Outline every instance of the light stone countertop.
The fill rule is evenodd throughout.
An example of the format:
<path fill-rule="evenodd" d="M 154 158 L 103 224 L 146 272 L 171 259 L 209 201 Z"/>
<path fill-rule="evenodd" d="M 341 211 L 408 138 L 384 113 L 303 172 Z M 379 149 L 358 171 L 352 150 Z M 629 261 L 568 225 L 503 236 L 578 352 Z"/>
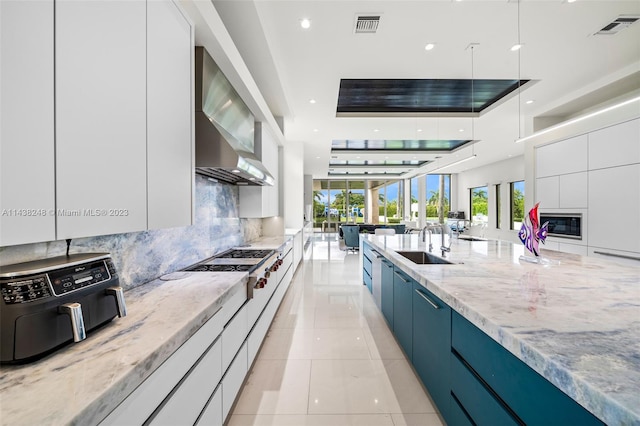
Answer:
<path fill-rule="evenodd" d="M 71 424 L 90 425 L 97 424 L 171 355 L 181 345 L 217 312 L 228 298 L 237 291 L 246 291 L 246 272 L 186 272 L 179 275 L 186 278 L 170 281 L 156 280 L 125 292 L 128 314 L 125 318 L 116 318 L 104 327 L 89 334 L 86 340 L 65 347 L 42 359 L 25 366 L 0 366 L 0 425 L 56 425 Z"/>
<path fill-rule="evenodd" d="M 249 242 L 250 247 L 253 249 L 278 249 L 285 244 L 292 242 L 293 237 L 289 235 L 283 236 L 262 237 L 258 239 Z"/>
<path fill-rule="evenodd" d="M 453 240 L 447 258 L 458 265 L 418 265 L 397 254 L 397 250 L 427 250 L 418 235 L 377 236 L 363 235 L 366 240 L 388 259 L 500 344 L 608 425 L 640 425 L 640 267 L 624 266 L 604 260 L 547 250 L 542 250 L 542 256 L 560 263 L 540 265 L 518 260 L 525 250 L 522 245 L 501 241 L 473 242 Z M 434 247 L 440 247 L 440 236 L 434 236 Z M 440 256 L 440 250 L 433 249 L 433 254 Z"/>

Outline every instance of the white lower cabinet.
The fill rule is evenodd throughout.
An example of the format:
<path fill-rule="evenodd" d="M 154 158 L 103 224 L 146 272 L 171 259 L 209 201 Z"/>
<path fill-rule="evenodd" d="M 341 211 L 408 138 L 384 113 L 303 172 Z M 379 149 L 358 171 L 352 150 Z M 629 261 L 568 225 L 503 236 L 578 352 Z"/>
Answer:
<path fill-rule="evenodd" d="M 197 426 L 223 426 L 222 405 L 222 385 L 218 385 L 217 389 L 214 392 L 209 401 L 207 405 L 201 414 L 196 423 Z"/>
<path fill-rule="evenodd" d="M 297 268 L 303 257 L 303 249 L 304 245 L 303 236 L 303 232 L 301 231 L 294 236 L 293 243 L 293 258 L 294 256 L 293 262 L 296 268 Z"/>
<path fill-rule="evenodd" d="M 170 426 L 180 424 L 194 424 L 202 411 L 220 380 L 222 375 L 222 342 L 219 338 L 203 356 L 166 401 L 156 412 L 149 425 L 165 425 Z"/>
<path fill-rule="evenodd" d="M 161 365 L 100 423 L 101 426 L 138 424 L 155 425 L 223 425 L 241 389 L 250 367 L 253 363 L 292 278 L 295 269 L 292 264 L 293 251 L 289 250 L 277 272 L 270 277 L 270 283 L 265 288 L 254 291 L 254 298 L 247 300 L 246 283 L 233 290 L 217 313 Z"/>
<path fill-rule="evenodd" d="M 183 379 L 202 356 L 221 333 L 224 325 L 220 311 L 210 319 L 187 341 L 179 348 L 141 384 L 114 410 L 100 423 L 104 425 L 142 424 L 161 406 L 163 402 Z"/>
<path fill-rule="evenodd" d="M 222 380 L 222 407 L 223 419 L 226 419 L 240 390 L 248 371 L 247 354 L 247 344 L 245 343 L 241 347 Z"/>
<path fill-rule="evenodd" d="M 224 372 L 231 363 L 239 349 L 245 340 L 248 333 L 247 303 L 236 313 L 236 314 L 226 326 L 222 334 L 222 366 Z"/>

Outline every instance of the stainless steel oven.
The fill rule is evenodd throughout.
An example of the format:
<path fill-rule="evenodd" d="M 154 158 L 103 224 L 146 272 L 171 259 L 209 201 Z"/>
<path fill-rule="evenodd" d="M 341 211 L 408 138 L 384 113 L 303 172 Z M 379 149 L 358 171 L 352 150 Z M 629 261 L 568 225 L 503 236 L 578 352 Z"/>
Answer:
<path fill-rule="evenodd" d="M 583 233 L 583 218 L 581 213 L 540 213 L 540 223 L 543 224 L 548 221 L 548 236 L 581 240 Z"/>

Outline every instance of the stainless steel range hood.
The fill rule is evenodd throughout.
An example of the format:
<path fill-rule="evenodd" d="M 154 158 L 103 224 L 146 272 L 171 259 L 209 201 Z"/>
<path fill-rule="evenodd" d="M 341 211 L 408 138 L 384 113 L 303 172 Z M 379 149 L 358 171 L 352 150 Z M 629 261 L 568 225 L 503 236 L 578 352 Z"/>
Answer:
<path fill-rule="evenodd" d="M 274 185 L 274 179 L 253 152 L 254 117 L 213 60 L 203 47 L 195 47 L 195 99 L 196 173 L 204 175 L 226 183 L 241 185 Z"/>

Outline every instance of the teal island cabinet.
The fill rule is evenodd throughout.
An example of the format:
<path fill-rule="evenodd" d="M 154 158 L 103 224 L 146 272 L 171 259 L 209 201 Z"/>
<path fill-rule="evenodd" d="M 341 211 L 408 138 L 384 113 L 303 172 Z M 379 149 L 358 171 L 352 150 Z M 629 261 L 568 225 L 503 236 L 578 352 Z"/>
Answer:
<path fill-rule="evenodd" d="M 393 330 L 393 322 L 394 308 L 393 304 L 394 266 L 391 262 L 383 258 L 381 261 L 381 311 L 391 330 Z"/>
<path fill-rule="evenodd" d="M 412 299 L 413 287 L 415 281 L 398 268 L 394 268 L 393 287 L 393 331 L 397 339 L 409 360 L 413 359 L 413 325 L 412 308 L 413 304 Z"/>
<path fill-rule="evenodd" d="M 429 265 L 412 265 L 395 252 L 406 251 L 410 241 L 412 250 L 420 251 L 421 247 L 408 237 L 399 236 L 395 248 L 392 240 L 378 240 L 374 237 L 364 243 L 364 255 L 371 251 L 381 254 L 381 292 L 380 309 L 386 321 L 415 371 L 429 393 L 445 423 L 450 425 L 575 425 L 634 424 L 633 411 L 609 414 L 619 407 L 609 407 L 597 416 L 582 403 L 577 402 L 578 397 L 563 389 L 555 377 L 549 378 L 546 371 L 537 372 L 529 363 L 540 363 L 535 353 L 525 352 L 527 356 L 508 350 L 505 345 L 514 344 L 503 337 L 499 339 L 480 328 L 491 330 L 492 325 L 478 312 L 469 313 L 468 306 L 477 302 L 472 299 L 463 300 L 460 295 L 468 288 L 478 289 L 476 294 L 481 295 L 483 290 L 490 291 L 489 286 L 469 275 L 475 274 L 489 276 L 485 270 L 480 273 L 469 268 L 470 260 L 443 266 Z M 631 421 L 602 421 L 608 416 L 631 416 Z M 520 286 L 516 295 L 499 296 L 523 299 L 523 290 Z M 467 286 L 458 285 L 446 287 L 451 277 Z M 365 261 L 363 273 L 366 277 L 369 266 Z M 575 379 L 566 375 L 560 377 L 569 380 Z M 525 299 L 527 309 L 531 303 Z"/>
<path fill-rule="evenodd" d="M 451 308 L 420 284 L 414 281 L 412 298 L 413 352 L 412 360 L 415 370 L 430 394 L 433 400 L 438 407 L 443 418 L 450 424 L 455 424 L 449 415 L 450 393 L 450 359 L 451 337 Z"/>

